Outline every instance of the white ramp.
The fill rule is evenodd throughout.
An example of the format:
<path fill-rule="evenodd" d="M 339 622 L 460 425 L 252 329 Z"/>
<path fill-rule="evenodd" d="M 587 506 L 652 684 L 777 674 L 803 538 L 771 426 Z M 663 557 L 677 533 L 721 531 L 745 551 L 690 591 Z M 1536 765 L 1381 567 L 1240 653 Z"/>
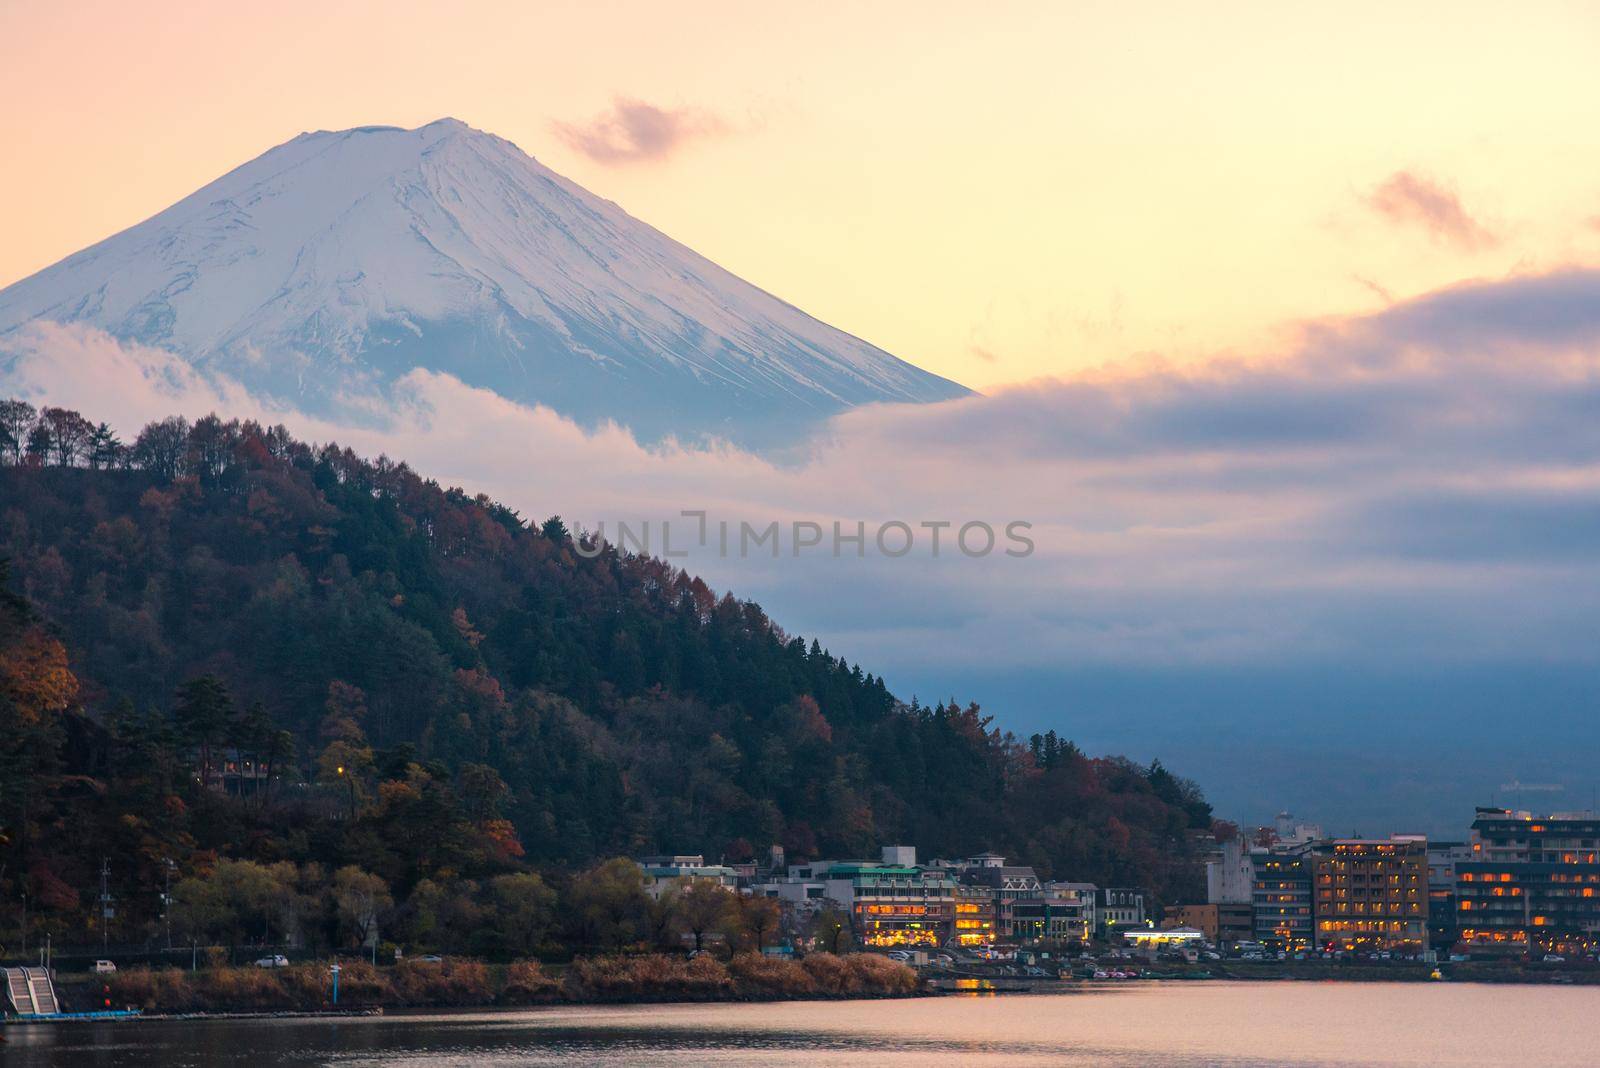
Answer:
<path fill-rule="evenodd" d="M 47 969 L 22 967 L 4 969 L 6 997 L 13 1012 L 19 1016 L 54 1015 L 61 1012 L 49 973 Z"/>

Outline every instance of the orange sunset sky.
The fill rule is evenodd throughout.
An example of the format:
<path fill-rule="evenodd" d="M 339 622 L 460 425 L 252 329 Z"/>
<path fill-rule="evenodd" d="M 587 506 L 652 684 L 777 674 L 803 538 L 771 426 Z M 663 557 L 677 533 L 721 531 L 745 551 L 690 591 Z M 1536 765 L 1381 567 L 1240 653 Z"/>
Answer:
<path fill-rule="evenodd" d="M 1118 361 L 1267 350 L 1287 322 L 1364 310 L 1456 282 L 1600 260 L 1600 8 L 1576 4 L 1131 5 L 1082 3 L 800 5 L 283 2 L 275 5 L 2 2 L 0 10 L 0 287 L 134 223 L 301 130 L 372 124 L 417 125 L 448 114 L 500 136 L 757 284 L 926 368 L 981 388 Z"/>

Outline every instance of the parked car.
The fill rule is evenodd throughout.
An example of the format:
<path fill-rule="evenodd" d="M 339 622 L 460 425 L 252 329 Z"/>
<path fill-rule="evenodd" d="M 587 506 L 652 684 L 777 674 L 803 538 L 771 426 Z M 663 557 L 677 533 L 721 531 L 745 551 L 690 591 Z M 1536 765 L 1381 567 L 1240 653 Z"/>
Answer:
<path fill-rule="evenodd" d="M 1563 963 L 1567 960 L 1564 956 L 1552 953 L 1546 953 L 1543 958 L 1544 962 L 1551 963 Z"/>
<path fill-rule="evenodd" d="M 254 962 L 254 966 L 258 968 L 272 968 L 287 967 L 289 963 L 288 959 L 284 956 L 280 954 L 261 957 Z"/>
<path fill-rule="evenodd" d="M 92 969 L 93 973 L 102 975 L 109 974 L 114 974 L 118 971 L 115 963 L 109 960 L 100 959 L 94 962 Z"/>
<path fill-rule="evenodd" d="M 419 962 L 426 963 L 442 963 L 442 956 L 435 954 L 427 954 L 416 958 Z"/>

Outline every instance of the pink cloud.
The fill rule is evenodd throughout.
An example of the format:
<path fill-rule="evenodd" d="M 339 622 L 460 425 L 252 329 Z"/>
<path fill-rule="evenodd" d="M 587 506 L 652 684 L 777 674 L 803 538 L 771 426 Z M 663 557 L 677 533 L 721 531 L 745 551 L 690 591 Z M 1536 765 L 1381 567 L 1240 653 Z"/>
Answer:
<path fill-rule="evenodd" d="M 1396 172 L 1380 183 L 1365 197 L 1365 203 L 1378 214 L 1393 223 L 1420 226 L 1435 240 L 1452 244 L 1469 251 L 1498 245 L 1499 238 L 1467 212 L 1457 194 L 1437 181 L 1410 171 L 1402 170 Z"/>
<path fill-rule="evenodd" d="M 642 101 L 619 97 L 613 101 L 612 108 L 583 123 L 553 122 L 553 127 L 558 136 L 572 148 L 599 163 L 611 165 L 663 160 L 678 152 L 691 142 L 729 133 L 729 125 L 716 114 L 697 108 L 662 108 Z"/>

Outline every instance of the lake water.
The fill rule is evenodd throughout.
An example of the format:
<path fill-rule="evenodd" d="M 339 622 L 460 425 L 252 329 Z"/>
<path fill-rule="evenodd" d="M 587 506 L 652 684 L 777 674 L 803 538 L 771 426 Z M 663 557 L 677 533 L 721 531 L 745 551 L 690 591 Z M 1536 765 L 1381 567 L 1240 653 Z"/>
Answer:
<path fill-rule="evenodd" d="M 1597 1060 L 1592 1029 L 1600 1017 L 1600 987 L 1300 982 L 1171 982 L 1112 985 L 1053 995 L 958 996 L 901 1001 L 553 1008 L 523 1011 L 309 1020 L 143 1022 L 9 1027 L 0 1060 L 8 1068 L 115 1066 L 410 1066 L 414 1068 L 493 1068 L 512 1065 L 623 1065 L 647 1062 L 786 1066 L 871 1062 L 875 1065 L 1591 1065 Z"/>

